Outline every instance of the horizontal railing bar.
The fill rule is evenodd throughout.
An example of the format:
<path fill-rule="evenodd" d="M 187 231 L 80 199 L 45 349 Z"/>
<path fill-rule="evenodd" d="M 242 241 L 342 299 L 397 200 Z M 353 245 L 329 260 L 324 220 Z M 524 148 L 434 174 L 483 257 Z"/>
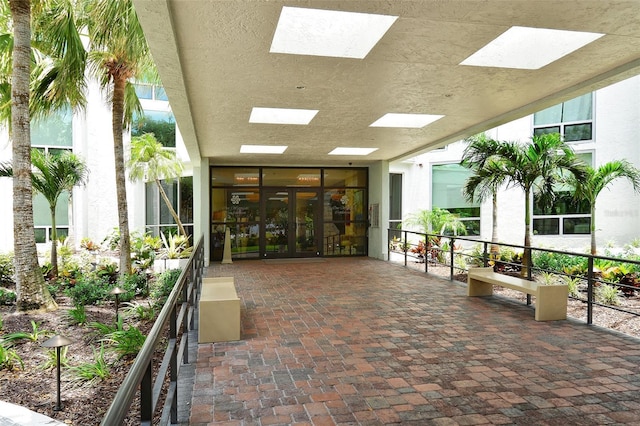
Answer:
<path fill-rule="evenodd" d="M 170 417 L 172 405 L 170 404 L 165 404 L 162 411 L 161 416 L 161 420 L 162 418 L 161 424 L 164 425 L 169 424 L 168 418 Z M 170 401 L 174 398 L 177 388 L 177 383 L 171 382 L 168 389 L 165 401 Z"/>
<path fill-rule="evenodd" d="M 157 405 L 168 371 L 170 364 L 171 357 L 176 347 L 176 339 L 169 339 L 166 350 L 154 382 L 153 391 L 152 407 L 154 412 L 156 411 Z"/>

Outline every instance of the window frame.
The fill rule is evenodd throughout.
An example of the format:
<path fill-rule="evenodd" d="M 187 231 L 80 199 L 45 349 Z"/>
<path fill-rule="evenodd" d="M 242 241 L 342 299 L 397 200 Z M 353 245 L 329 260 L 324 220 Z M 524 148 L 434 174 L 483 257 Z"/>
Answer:
<path fill-rule="evenodd" d="M 566 133 L 566 129 L 569 127 L 588 124 L 591 128 L 591 136 L 589 139 L 567 140 L 566 143 L 573 144 L 595 142 L 595 123 L 596 105 L 595 101 L 596 96 L 596 92 L 591 92 L 552 106 L 546 109 L 537 112 L 532 115 L 532 135 L 558 132 L 564 140 Z M 563 116 L 559 122 L 551 122 L 543 124 L 536 124 L 535 118 L 536 114 L 540 113 L 548 109 L 561 105 L 564 111 L 564 104 L 587 95 L 591 95 L 591 117 L 587 119 L 577 120 L 569 120 L 565 121 Z M 557 128 L 557 131 L 543 132 L 537 133 L 538 130 L 550 129 L 554 129 Z"/>
<path fill-rule="evenodd" d="M 552 237 L 556 236 L 561 237 L 572 236 L 570 237 L 583 236 L 589 236 L 590 234 L 591 212 L 583 213 L 546 214 L 535 214 L 535 194 L 531 193 L 531 208 L 531 228 L 534 235 Z M 581 232 L 565 233 L 565 219 L 588 219 L 589 221 L 588 232 Z M 558 233 L 540 233 L 535 227 L 537 220 L 550 219 L 558 219 Z M 591 166 L 595 165 L 595 152 L 591 150 L 576 152 L 576 155 L 591 155 Z"/>
<path fill-rule="evenodd" d="M 469 226 L 467 226 L 466 222 L 470 222 L 477 223 L 477 234 L 469 233 L 464 237 L 473 238 L 480 238 L 482 234 L 481 207 L 483 203 L 470 203 L 465 201 L 466 207 L 471 208 L 478 209 L 478 216 L 459 217 L 460 221 L 465 224 L 465 228 L 469 231 Z M 430 204 L 432 209 L 436 207 L 450 211 L 457 208 L 438 206 L 440 205 L 434 205 L 434 167 L 449 165 L 458 165 L 461 171 L 466 171 L 470 176 L 472 172 L 463 166 L 458 162 L 453 162 L 439 162 L 430 164 L 430 178 L 431 182 L 430 195 Z M 457 212 L 451 212 L 455 214 Z"/>

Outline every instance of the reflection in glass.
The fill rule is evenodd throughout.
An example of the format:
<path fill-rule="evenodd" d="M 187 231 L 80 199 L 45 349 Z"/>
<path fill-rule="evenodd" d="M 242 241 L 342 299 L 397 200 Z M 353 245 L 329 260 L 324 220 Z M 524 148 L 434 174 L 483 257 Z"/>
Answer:
<path fill-rule="evenodd" d="M 315 233 L 315 225 L 316 213 L 319 201 L 318 198 L 318 192 L 314 191 L 296 191 L 296 214 L 295 218 L 296 242 L 296 253 L 315 253 L 318 251 Z"/>
<path fill-rule="evenodd" d="M 211 169 L 211 174 L 212 186 L 258 186 L 260 182 L 259 175 L 259 168 L 246 168 L 224 167 L 215 167 Z"/>
<path fill-rule="evenodd" d="M 230 226 L 231 253 L 234 258 L 242 258 L 259 257 L 259 223 L 237 223 Z"/>
<path fill-rule="evenodd" d="M 321 183 L 320 169 L 292 168 L 263 168 L 263 186 L 270 186 L 293 187 L 318 187 Z"/>
<path fill-rule="evenodd" d="M 288 253 L 289 217 L 289 196 L 287 191 L 265 191 L 265 227 L 266 249 L 266 253 Z"/>
<path fill-rule="evenodd" d="M 257 188 L 241 189 L 212 189 L 212 220 L 215 222 L 236 222 L 259 221 L 260 194 Z"/>
<path fill-rule="evenodd" d="M 324 187 L 363 187 L 367 185 L 367 171 L 363 169 L 324 169 Z"/>

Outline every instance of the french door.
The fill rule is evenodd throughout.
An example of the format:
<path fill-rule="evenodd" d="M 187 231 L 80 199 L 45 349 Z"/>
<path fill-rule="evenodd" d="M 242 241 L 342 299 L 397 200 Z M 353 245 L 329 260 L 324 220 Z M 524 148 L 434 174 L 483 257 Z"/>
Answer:
<path fill-rule="evenodd" d="M 261 233 L 262 237 L 262 252 L 264 258 L 288 257 L 311 257 L 320 255 L 320 208 L 322 204 L 319 190 L 304 188 L 283 188 L 279 189 L 263 189 L 262 195 L 264 214 L 264 228 Z"/>

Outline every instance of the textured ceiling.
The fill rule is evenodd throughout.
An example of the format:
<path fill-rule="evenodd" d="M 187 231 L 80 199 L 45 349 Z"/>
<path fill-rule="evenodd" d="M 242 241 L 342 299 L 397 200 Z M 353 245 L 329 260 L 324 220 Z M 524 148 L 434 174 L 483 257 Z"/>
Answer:
<path fill-rule="evenodd" d="M 439 0 L 347 1 L 171 0 L 133 0 L 192 161 L 208 158 L 212 164 L 335 165 L 365 165 L 371 161 L 400 159 L 435 148 L 523 116 L 559 102 L 640 73 L 640 5 L 639 1 L 503 0 L 467 1 Z M 352 59 L 268 53 L 283 5 L 399 16 L 391 28 L 364 59 Z M 523 26 L 604 33 L 604 37 L 539 70 L 505 69 L 464 66 L 458 64 L 512 26 Z M 252 107 L 316 109 L 320 111 L 308 126 L 248 123 Z M 445 117 L 421 129 L 369 128 L 370 124 L 387 112 L 441 114 Z M 240 154 L 240 144 L 289 145 L 284 155 Z M 330 156 L 326 153 L 339 146 L 379 148 L 367 157 Z"/>

